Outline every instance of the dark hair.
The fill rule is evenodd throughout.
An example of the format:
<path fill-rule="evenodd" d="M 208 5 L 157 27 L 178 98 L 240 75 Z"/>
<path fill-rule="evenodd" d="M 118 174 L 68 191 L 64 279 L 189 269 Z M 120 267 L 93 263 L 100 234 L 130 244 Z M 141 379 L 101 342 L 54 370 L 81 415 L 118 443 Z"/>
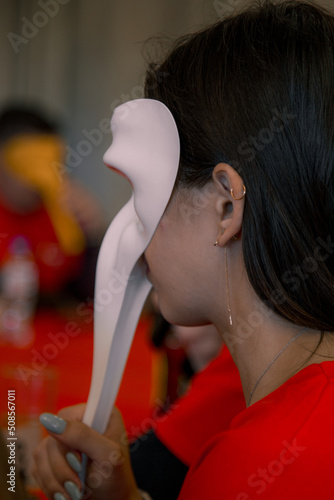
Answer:
<path fill-rule="evenodd" d="M 146 77 L 146 97 L 162 101 L 172 112 L 180 135 L 181 153 L 177 185 L 185 188 L 202 187 L 210 180 L 214 166 L 220 162 L 229 162 L 240 174 L 247 189 L 242 234 L 244 260 L 250 282 L 261 300 L 279 315 L 299 325 L 330 331 L 334 331 L 334 190 L 333 181 L 334 145 L 334 18 L 331 13 L 313 4 L 302 1 L 271 2 L 264 1 L 199 32 L 180 39 L 160 65 L 151 64 Z"/>
<path fill-rule="evenodd" d="M 17 104 L 15 105 L 8 106 L 0 113 L 0 144 L 17 135 L 24 134 L 58 134 L 58 126 L 50 120 L 38 109 L 34 107 L 29 107 Z"/>

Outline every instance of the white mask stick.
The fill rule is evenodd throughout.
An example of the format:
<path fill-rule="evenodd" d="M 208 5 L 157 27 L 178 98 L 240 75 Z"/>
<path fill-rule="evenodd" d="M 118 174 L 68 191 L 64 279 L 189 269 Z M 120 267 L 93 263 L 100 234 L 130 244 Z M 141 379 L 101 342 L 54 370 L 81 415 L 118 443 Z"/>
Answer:
<path fill-rule="evenodd" d="M 173 116 L 165 105 L 158 101 L 150 99 L 139 99 L 123 104 L 115 109 L 111 122 L 113 140 L 111 145 L 104 155 L 104 162 L 129 180 L 133 189 L 131 198 L 114 218 L 105 235 L 99 254 L 96 273 L 94 311 L 94 353 L 91 385 L 83 422 L 101 433 L 105 431 L 117 394 L 133 337 L 141 311 L 151 287 L 146 275 L 146 267 L 141 257 L 148 245 L 163 214 L 173 190 L 178 168 L 180 151 L 178 131 Z"/>

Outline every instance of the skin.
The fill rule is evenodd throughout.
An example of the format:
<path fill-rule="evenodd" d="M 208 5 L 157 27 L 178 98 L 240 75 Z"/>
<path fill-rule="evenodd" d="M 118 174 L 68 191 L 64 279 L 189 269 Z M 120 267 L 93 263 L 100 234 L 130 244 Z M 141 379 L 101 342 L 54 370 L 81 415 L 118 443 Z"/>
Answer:
<path fill-rule="evenodd" d="M 239 370 L 246 403 L 258 379 L 272 360 L 301 329 L 270 312 L 260 301 L 249 283 L 245 269 L 242 251 L 242 225 L 245 197 L 239 200 L 232 199 L 230 192 L 232 187 L 236 197 L 241 197 L 243 190 L 243 180 L 229 164 L 218 164 L 213 171 L 210 193 L 201 209 L 190 219 L 182 216 L 182 207 L 192 209 L 199 193 L 195 190 L 175 190 L 145 255 L 149 270 L 148 275 L 157 293 L 161 312 L 170 323 L 188 326 L 213 324 L 226 343 Z M 79 485 L 76 475 L 70 470 L 63 457 L 68 448 L 84 452 L 94 459 L 103 450 L 121 450 L 122 459 L 114 482 L 109 479 L 90 498 L 102 500 L 117 499 L 128 500 L 136 498 L 136 487 L 128 460 L 127 450 L 119 437 L 124 433 L 119 415 L 111 416 L 117 424 L 118 433 L 110 425 L 106 436 L 100 436 L 80 422 L 80 415 L 73 409 L 65 414 L 71 424 L 62 435 L 52 435 L 56 439 L 44 441 L 36 453 L 36 476 L 49 495 L 56 491 L 64 492 L 63 481 L 70 478 Z M 330 360 L 334 353 L 333 343 L 326 339 L 316 354 L 310 358 L 310 353 L 316 348 L 321 332 L 308 330 L 295 340 L 274 363 L 257 388 L 251 401 L 252 405 L 276 389 L 294 374 L 309 364 Z M 232 327 L 229 322 L 225 266 L 225 254 L 227 250 L 229 295 L 233 321 Z M 248 325 L 248 334 L 241 336 L 240 325 Z M 256 312 L 257 321 L 250 321 Z"/>
<path fill-rule="evenodd" d="M 124 426 L 120 412 L 115 408 L 112 413 L 106 431 L 103 436 L 89 427 L 81 423 L 84 413 L 85 405 L 77 405 L 61 410 L 58 415 L 67 421 L 65 430 L 60 435 L 50 432 L 50 436 L 44 440 L 34 453 L 35 465 L 33 473 L 40 486 L 49 498 L 53 498 L 54 493 L 58 492 L 63 494 L 66 499 L 71 499 L 64 487 L 65 481 L 72 481 L 80 490 L 80 481 L 77 475 L 69 466 L 65 458 L 67 452 L 77 450 L 89 456 L 90 462 L 86 476 L 86 483 L 85 498 L 92 500 L 114 499 L 119 500 L 140 500 L 131 468 Z M 92 493 L 88 498 L 87 493 Z"/>
<path fill-rule="evenodd" d="M 167 209 L 145 254 L 150 271 L 149 276 L 158 294 L 160 310 L 170 323 L 187 325 L 214 324 L 227 345 L 239 370 L 246 403 L 257 380 L 277 353 L 299 332 L 301 328 L 278 317 L 261 302 L 250 285 L 245 268 L 242 251 L 242 225 L 245 197 L 240 200 L 232 199 L 230 192 L 232 187 L 236 198 L 241 197 L 243 190 L 243 180 L 229 164 L 218 164 L 213 171 L 213 192 L 206 207 L 190 223 L 180 216 L 180 205 L 186 201 L 190 206 L 195 195 L 193 191 L 184 192 L 180 191 L 175 192 Z M 333 343 L 326 340 L 317 353 L 309 361 L 310 352 L 316 348 L 321 332 L 308 330 L 297 339 L 272 366 L 268 375 L 252 398 L 252 404 L 276 389 L 295 373 L 309 364 L 322 362 L 329 359 L 334 354 Z M 233 322 L 233 326 L 229 324 L 225 266 L 225 253 L 227 249 L 227 254 L 229 293 Z M 243 334 L 242 325 L 248 325 L 247 334 Z M 212 246 L 217 237 L 217 233 L 223 233 L 219 236 L 217 246 Z M 255 312 L 257 321 L 252 321 Z M 237 240 L 232 239 L 235 234 Z"/>
<path fill-rule="evenodd" d="M 64 176 L 62 180 L 63 182 L 59 205 L 63 207 L 66 211 L 70 211 L 79 224 L 87 238 L 92 242 L 101 240 L 106 229 L 106 223 L 102 208 L 93 195 L 83 186 L 78 182 L 71 178 Z M 33 186 L 13 173 L 7 168 L 5 168 L 2 150 L 0 147 L 0 198 L 5 207 L 14 213 L 21 215 L 35 213 L 43 204 L 43 200 L 39 191 Z"/>
<path fill-rule="evenodd" d="M 3 163 L 2 155 L 0 150 L 0 196 L 4 205 L 13 212 L 20 214 L 31 213 L 37 210 L 40 206 L 42 202 L 40 195 L 37 190 L 4 168 Z"/>

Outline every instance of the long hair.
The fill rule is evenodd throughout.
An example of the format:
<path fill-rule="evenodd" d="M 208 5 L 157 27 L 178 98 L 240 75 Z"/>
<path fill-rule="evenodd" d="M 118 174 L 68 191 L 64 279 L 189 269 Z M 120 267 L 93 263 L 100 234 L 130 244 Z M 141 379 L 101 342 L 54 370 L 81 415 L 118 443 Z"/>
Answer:
<path fill-rule="evenodd" d="M 271 2 L 264 1 L 197 33 L 181 38 L 161 64 L 150 64 L 146 79 L 146 96 L 163 102 L 173 114 L 180 134 L 181 154 L 177 185 L 186 188 L 201 187 L 210 181 L 214 166 L 220 162 L 228 162 L 239 172 L 247 189 L 242 232 L 243 254 L 249 280 L 260 299 L 279 315 L 297 324 L 327 331 L 334 331 L 334 189 L 333 173 L 334 155 L 334 18 L 331 13 L 313 4 L 302 1 Z"/>

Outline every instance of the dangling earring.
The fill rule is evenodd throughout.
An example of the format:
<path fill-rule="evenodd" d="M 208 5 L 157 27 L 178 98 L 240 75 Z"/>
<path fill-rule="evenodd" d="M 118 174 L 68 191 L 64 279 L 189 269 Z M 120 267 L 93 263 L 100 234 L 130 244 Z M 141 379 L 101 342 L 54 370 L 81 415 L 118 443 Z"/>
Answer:
<path fill-rule="evenodd" d="M 225 244 L 225 266 L 226 284 L 227 304 L 228 306 L 229 320 L 231 327 L 233 323 L 232 320 L 231 308 L 230 301 L 229 284 L 228 277 L 228 273 L 227 254 L 227 248 Z M 224 234 L 225 230 L 224 228 L 217 238 L 216 243 L 215 241 L 214 246 L 218 246 L 220 236 Z M 237 236 L 233 235 L 232 238 L 234 240 L 238 240 Z"/>
<path fill-rule="evenodd" d="M 231 308 L 230 301 L 229 285 L 228 278 L 228 273 L 227 254 L 227 248 L 225 245 L 225 266 L 226 284 L 227 303 L 228 306 L 229 320 L 231 327 L 233 323 L 232 320 Z"/>
<path fill-rule="evenodd" d="M 226 229 L 223 229 L 217 238 L 216 243 L 215 241 L 214 246 L 217 246 L 219 242 L 219 238 L 224 234 L 225 230 Z"/>

